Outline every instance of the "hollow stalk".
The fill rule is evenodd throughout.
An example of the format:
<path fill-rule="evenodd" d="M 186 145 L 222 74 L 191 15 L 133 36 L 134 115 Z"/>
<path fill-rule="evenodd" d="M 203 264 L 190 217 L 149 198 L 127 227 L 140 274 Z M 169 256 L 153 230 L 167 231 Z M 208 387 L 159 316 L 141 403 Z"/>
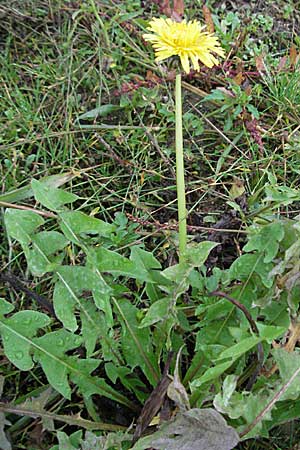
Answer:
<path fill-rule="evenodd" d="M 178 213 L 179 235 L 179 261 L 182 262 L 186 248 L 187 239 L 186 210 L 185 188 L 184 171 L 183 146 L 182 117 L 182 109 L 181 86 L 181 75 L 180 73 L 176 75 L 175 98 L 175 108 L 176 130 L 175 138 L 176 140 L 176 175 L 177 191 Z"/>

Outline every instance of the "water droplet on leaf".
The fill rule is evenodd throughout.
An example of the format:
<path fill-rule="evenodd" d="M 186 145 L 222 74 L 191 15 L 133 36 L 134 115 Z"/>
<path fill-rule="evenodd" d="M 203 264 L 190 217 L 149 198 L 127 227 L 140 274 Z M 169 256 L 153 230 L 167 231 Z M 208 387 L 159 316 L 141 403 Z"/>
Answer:
<path fill-rule="evenodd" d="M 24 357 L 24 353 L 21 351 L 17 351 L 15 354 L 15 358 L 19 360 L 20 360 Z"/>

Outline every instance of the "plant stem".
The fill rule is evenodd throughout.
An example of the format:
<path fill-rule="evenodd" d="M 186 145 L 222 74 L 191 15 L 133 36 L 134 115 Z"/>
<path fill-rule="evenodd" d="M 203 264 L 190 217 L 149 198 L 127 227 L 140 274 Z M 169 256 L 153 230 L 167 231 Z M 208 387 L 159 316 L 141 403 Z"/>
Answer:
<path fill-rule="evenodd" d="M 40 417 L 58 421 L 90 430 L 115 431 L 125 431 L 126 427 L 119 425 L 99 422 L 95 422 L 75 416 L 70 415 L 61 415 L 43 410 L 42 407 L 40 410 L 36 410 L 29 407 L 27 408 L 20 406 L 13 406 L 15 405 L 0 402 L 0 412 L 10 413 L 23 416 L 28 416 L 34 418 Z"/>
<path fill-rule="evenodd" d="M 176 174 L 177 192 L 178 212 L 179 234 L 179 259 L 180 263 L 183 259 L 183 256 L 185 252 L 187 239 L 186 210 L 185 188 L 184 171 L 183 146 L 182 123 L 182 110 L 181 87 L 181 74 L 176 75 L 175 101 L 176 111 L 175 115 L 176 123 Z"/>

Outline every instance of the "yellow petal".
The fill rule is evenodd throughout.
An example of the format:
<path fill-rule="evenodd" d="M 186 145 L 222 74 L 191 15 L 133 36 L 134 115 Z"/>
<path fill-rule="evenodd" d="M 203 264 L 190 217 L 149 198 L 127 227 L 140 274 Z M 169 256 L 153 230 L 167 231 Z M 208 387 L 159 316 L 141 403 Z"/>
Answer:
<path fill-rule="evenodd" d="M 172 56 L 179 56 L 183 69 L 186 73 L 190 73 L 190 60 L 195 70 L 200 70 L 199 64 L 199 60 L 205 65 L 209 67 L 218 64 L 218 59 L 213 55 L 215 54 L 221 57 L 225 56 L 224 50 L 221 47 L 217 37 L 214 34 L 205 32 L 197 20 L 187 22 L 184 20 L 181 22 L 176 22 L 169 18 L 152 18 L 147 29 L 153 33 L 145 33 L 143 36 L 145 40 L 151 42 L 155 51 L 156 61 L 161 61 Z"/>
<path fill-rule="evenodd" d="M 180 54 L 180 58 L 182 66 L 184 70 L 188 75 L 190 71 L 189 60 L 188 55 L 185 53 L 181 55 Z"/>

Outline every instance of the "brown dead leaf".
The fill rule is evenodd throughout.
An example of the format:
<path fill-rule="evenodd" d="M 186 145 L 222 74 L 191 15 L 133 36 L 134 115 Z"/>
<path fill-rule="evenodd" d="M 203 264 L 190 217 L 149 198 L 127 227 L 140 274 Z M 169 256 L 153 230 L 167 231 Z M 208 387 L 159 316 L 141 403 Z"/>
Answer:
<path fill-rule="evenodd" d="M 300 340 L 300 324 L 296 321 L 292 320 L 289 328 L 290 334 L 288 341 L 284 347 L 288 352 L 293 352 L 296 346 L 296 345 Z"/>
<path fill-rule="evenodd" d="M 169 0 L 162 0 L 161 8 L 161 12 L 167 16 L 170 17 L 172 12 L 171 9 Z"/>
<path fill-rule="evenodd" d="M 148 426 L 151 422 L 162 406 L 165 397 L 168 389 L 169 384 L 171 383 L 171 379 L 168 374 L 173 354 L 171 351 L 168 356 L 162 377 L 155 388 L 152 392 L 149 397 L 146 401 L 143 407 L 139 417 L 137 421 L 137 424 L 133 438 L 133 444 L 137 441 Z"/>
<path fill-rule="evenodd" d="M 278 66 L 278 70 L 279 72 L 285 69 L 287 61 L 287 57 L 285 56 L 284 56 L 281 58 L 280 59 Z"/>
<path fill-rule="evenodd" d="M 150 70 L 147 70 L 146 75 L 146 80 L 149 81 L 150 81 L 154 83 L 160 83 L 161 81 L 161 79 L 154 73 Z"/>
<path fill-rule="evenodd" d="M 250 96 L 252 92 L 252 88 L 250 84 L 248 85 L 247 85 L 245 89 L 245 94 L 246 92 L 247 96 Z"/>
<path fill-rule="evenodd" d="M 289 328 L 289 333 L 290 333 L 287 341 L 285 345 L 283 346 L 275 341 L 272 342 L 272 347 L 276 349 L 283 348 L 288 352 L 291 353 L 293 352 L 298 342 L 300 342 L 300 324 L 295 321 L 291 320 L 291 322 Z M 277 363 L 275 363 L 268 371 L 264 371 L 264 376 L 269 377 L 275 373 L 278 369 L 279 368 Z"/>
<path fill-rule="evenodd" d="M 174 81 L 176 77 L 176 70 L 171 70 L 167 72 L 166 76 L 166 80 L 169 81 Z"/>
<path fill-rule="evenodd" d="M 290 62 L 290 66 L 293 70 L 295 67 L 295 66 L 297 59 L 298 53 L 297 55 L 297 50 L 295 46 L 296 45 L 292 45 L 289 52 Z"/>
<path fill-rule="evenodd" d="M 173 0 L 173 14 L 175 13 L 177 16 L 182 17 L 184 13 L 184 0 Z"/>
<path fill-rule="evenodd" d="M 229 192 L 230 198 L 234 200 L 238 198 L 242 195 L 244 194 L 245 190 L 244 184 L 242 180 L 237 178 L 235 178 L 233 183 Z"/>
<path fill-rule="evenodd" d="M 222 92 L 229 97 L 235 98 L 236 97 L 234 93 L 227 89 L 223 87 L 218 87 L 217 89 Z"/>
<path fill-rule="evenodd" d="M 176 405 L 181 411 L 186 411 L 190 409 L 189 399 L 185 388 L 181 382 L 179 374 L 179 361 L 181 353 L 183 346 L 182 346 L 179 351 L 177 355 L 176 362 L 173 379 L 169 386 L 167 392 L 168 396 Z"/>
<path fill-rule="evenodd" d="M 255 60 L 256 67 L 259 72 L 265 72 L 266 68 L 265 70 L 264 58 L 263 60 L 264 56 L 262 55 L 260 55 L 256 57 Z"/>
<path fill-rule="evenodd" d="M 204 4 L 202 8 L 203 12 L 204 19 L 207 29 L 207 30 L 209 33 L 213 33 L 214 31 L 214 25 L 212 17 L 212 15 L 208 6 L 205 5 Z"/>
<path fill-rule="evenodd" d="M 235 76 L 234 79 L 233 79 L 236 84 L 240 86 L 241 85 L 245 78 L 242 72 L 238 72 Z"/>

